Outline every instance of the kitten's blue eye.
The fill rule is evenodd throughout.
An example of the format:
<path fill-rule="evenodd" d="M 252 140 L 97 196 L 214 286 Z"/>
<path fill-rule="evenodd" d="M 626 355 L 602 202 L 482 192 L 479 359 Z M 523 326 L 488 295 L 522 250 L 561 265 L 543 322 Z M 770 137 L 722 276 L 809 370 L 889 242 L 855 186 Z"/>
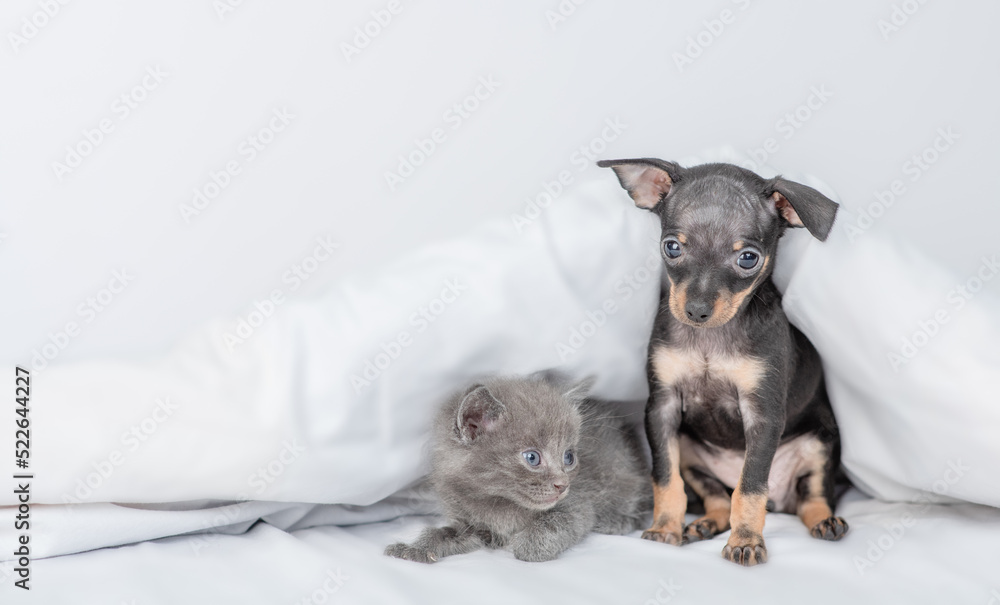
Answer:
<path fill-rule="evenodd" d="M 521 453 L 526 461 L 530 466 L 538 466 L 541 461 L 541 457 L 540 453 L 534 450 L 528 450 Z"/>
<path fill-rule="evenodd" d="M 564 466 L 572 466 L 575 462 L 575 456 L 572 450 L 567 450 L 564 454 Z"/>
<path fill-rule="evenodd" d="M 745 251 L 738 256 L 737 262 L 738 266 L 748 270 L 753 268 L 757 265 L 759 258 L 757 253 L 750 251 Z"/>

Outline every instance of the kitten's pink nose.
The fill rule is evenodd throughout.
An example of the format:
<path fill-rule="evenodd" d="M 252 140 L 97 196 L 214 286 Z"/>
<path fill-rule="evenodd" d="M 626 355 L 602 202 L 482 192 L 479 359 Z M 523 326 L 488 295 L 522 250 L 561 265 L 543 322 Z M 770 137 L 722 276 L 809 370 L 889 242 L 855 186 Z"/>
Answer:
<path fill-rule="evenodd" d="M 561 493 L 565 491 L 567 487 L 567 484 L 555 483 L 553 483 L 553 488 L 559 493 Z"/>

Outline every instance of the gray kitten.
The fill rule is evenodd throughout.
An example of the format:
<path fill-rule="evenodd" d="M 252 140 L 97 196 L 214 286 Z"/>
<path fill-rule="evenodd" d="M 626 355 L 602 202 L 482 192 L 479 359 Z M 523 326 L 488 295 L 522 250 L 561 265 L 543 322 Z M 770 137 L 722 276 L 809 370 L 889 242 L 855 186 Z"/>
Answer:
<path fill-rule="evenodd" d="M 589 381 L 570 387 L 562 386 L 552 379 L 535 375 L 528 378 L 493 378 L 472 386 L 445 403 L 435 420 L 431 446 L 432 468 L 430 480 L 451 522 L 443 528 L 426 528 L 413 544 L 396 543 L 385 548 L 386 555 L 430 564 L 446 556 L 470 552 L 482 548 L 505 548 L 524 561 L 549 561 L 579 542 L 589 533 L 624 534 L 644 526 L 653 505 L 648 468 L 634 432 L 618 418 L 611 416 L 601 403 L 586 398 Z"/>

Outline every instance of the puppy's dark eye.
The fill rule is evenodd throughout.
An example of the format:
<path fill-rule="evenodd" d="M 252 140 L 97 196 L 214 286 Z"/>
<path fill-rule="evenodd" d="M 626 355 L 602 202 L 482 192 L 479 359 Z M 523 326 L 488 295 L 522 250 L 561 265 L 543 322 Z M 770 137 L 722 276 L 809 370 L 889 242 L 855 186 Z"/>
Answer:
<path fill-rule="evenodd" d="M 534 450 L 528 450 L 521 453 L 526 462 L 531 466 L 538 466 L 541 461 L 541 457 L 540 453 Z"/>
<path fill-rule="evenodd" d="M 573 450 L 567 450 L 564 454 L 564 466 L 572 466 L 575 462 L 575 456 Z"/>
<path fill-rule="evenodd" d="M 740 254 L 737 260 L 738 267 L 749 270 L 753 268 L 759 263 L 759 256 L 757 253 L 749 251 L 745 251 Z"/>
<path fill-rule="evenodd" d="M 681 256 L 681 245 L 679 241 L 673 239 L 669 239 L 664 242 L 664 251 L 667 257 L 670 258 L 675 259 Z"/>

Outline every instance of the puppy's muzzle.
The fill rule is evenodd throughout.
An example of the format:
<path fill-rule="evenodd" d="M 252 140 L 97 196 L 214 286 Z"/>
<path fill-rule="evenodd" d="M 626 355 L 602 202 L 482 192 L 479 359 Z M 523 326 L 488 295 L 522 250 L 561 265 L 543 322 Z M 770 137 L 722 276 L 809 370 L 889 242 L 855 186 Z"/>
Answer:
<path fill-rule="evenodd" d="M 691 322 L 698 324 L 702 324 L 708 321 L 713 311 L 713 305 L 703 300 L 688 300 L 685 306 L 685 314 L 687 319 Z"/>
<path fill-rule="evenodd" d="M 719 327 L 729 322 L 737 313 L 741 307 L 747 295 L 752 291 L 752 287 L 746 290 L 734 293 L 724 290 L 713 292 L 701 293 L 696 296 L 689 296 L 688 283 L 682 283 L 676 284 L 671 280 L 669 296 L 669 308 L 673 316 L 682 323 L 697 328 L 710 328 Z"/>

